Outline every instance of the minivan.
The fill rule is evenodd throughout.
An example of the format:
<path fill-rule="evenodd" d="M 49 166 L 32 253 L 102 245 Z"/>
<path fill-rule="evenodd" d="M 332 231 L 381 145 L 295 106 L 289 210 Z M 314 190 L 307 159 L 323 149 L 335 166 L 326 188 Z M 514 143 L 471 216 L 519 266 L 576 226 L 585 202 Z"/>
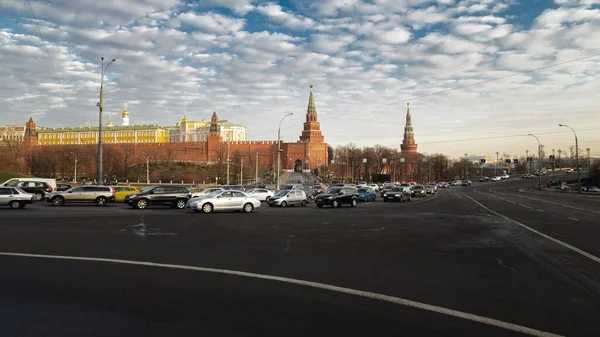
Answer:
<path fill-rule="evenodd" d="M 29 177 L 25 177 L 23 178 L 13 178 L 8 180 L 3 183 L 2 182 L 2 186 L 16 187 L 17 186 L 19 182 L 24 181 L 41 182 L 46 183 L 52 188 L 52 192 L 57 190 L 57 186 L 56 179 L 46 178 Z"/>

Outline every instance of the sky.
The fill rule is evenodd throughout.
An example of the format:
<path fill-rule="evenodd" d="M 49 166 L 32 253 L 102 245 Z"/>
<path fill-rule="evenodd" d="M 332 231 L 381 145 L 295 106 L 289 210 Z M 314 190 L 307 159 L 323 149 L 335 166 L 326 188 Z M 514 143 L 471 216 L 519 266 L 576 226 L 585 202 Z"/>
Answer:
<path fill-rule="evenodd" d="M 593 156 L 600 156 L 599 79 L 600 55 L 600 0 L 292 0 L 280 1 L 228 0 L 105 0 L 1 0 L 0 11 L 0 124 L 24 124 L 31 115 L 38 125 L 54 127 L 97 124 L 101 66 L 100 57 L 118 59 L 106 70 L 104 99 L 105 121 L 110 117 L 119 126 L 122 107 L 126 102 L 132 124 L 175 125 L 183 116 L 184 106 L 190 119 L 209 119 L 214 108 L 222 118 L 248 126 L 250 140 L 275 140 L 280 117 L 293 112 L 282 124 L 282 139 L 297 142 L 305 117 L 311 83 L 325 141 L 335 146 L 352 142 L 360 146 L 381 145 L 400 147 L 407 105 L 410 101 L 415 137 L 421 152 L 461 155 L 493 155 L 496 151 L 518 155 L 535 150 L 538 142 L 526 134 L 535 133 L 547 149 L 566 149 L 575 142 L 571 130 L 558 127 L 559 122 L 577 129 L 581 149 L 590 148 Z"/>

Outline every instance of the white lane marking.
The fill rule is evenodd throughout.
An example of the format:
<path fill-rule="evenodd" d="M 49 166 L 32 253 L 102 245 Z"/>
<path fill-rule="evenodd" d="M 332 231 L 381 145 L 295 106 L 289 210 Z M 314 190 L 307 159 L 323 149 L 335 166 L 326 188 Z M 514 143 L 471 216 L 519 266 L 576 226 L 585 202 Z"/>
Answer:
<path fill-rule="evenodd" d="M 600 258 L 585 251 L 571 245 L 534 229 L 524 224 L 513 219 L 496 212 L 485 206 L 469 196 L 465 195 L 468 198 L 489 212 L 498 216 L 508 221 L 510 221 L 520 226 L 521 227 L 539 235 L 564 247 L 580 254 L 600 264 Z"/>
<path fill-rule="evenodd" d="M 569 217 L 567 218 L 575 221 L 581 221 L 579 219 L 571 217 Z"/>
<path fill-rule="evenodd" d="M 580 208 L 567 205 L 562 205 L 563 207 L 577 210 L 584 211 L 585 209 Z"/>
<path fill-rule="evenodd" d="M 524 207 L 529 209 L 533 209 L 534 208 L 527 205 L 522 204 L 518 204 L 519 206 Z"/>
<path fill-rule="evenodd" d="M 513 201 L 507 200 L 506 201 L 513 204 L 517 204 L 518 203 Z"/>
<path fill-rule="evenodd" d="M 414 301 L 392 296 L 342 287 L 315 282 L 277 276 L 232 270 L 183 265 L 168 264 L 143 261 L 125 260 L 118 259 L 72 256 L 39 254 L 4 252 L 0 252 L 1 256 L 12 256 L 34 258 L 64 260 L 70 260 L 92 262 L 99 262 L 154 267 L 196 271 L 238 276 L 287 283 L 332 291 L 362 297 L 383 301 L 455 317 L 501 328 L 533 336 L 548 337 L 563 337 L 560 335 L 546 332 L 486 317 L 437 306 Z"/>

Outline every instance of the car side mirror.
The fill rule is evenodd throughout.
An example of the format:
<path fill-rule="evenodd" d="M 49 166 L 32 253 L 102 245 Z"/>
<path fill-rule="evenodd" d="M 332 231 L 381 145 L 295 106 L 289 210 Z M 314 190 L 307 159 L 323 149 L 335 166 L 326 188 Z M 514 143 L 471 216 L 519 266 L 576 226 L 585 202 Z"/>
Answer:
<path fill-rule="evenodd" d="M 221 198 L 223 196 L 219 195 L 215 198 Z"/>

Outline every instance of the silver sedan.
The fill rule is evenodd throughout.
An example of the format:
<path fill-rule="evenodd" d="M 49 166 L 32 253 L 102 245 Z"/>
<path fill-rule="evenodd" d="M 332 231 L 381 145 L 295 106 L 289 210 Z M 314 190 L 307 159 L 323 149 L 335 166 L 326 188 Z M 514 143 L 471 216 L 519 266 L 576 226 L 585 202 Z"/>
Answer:
<path fill-rule="evenodd" d="M 261 202 L 254 196 L 241 191 L 223 190 L 221 191 L 217 191 L 202 197 L 193 198 L 188 201 L 186 207 L 196 212 L 200 212 L 209 213 L 215 211 L 242 211 L 248 213 L 252 212 L 256 208 L 260 208 Z"/>

